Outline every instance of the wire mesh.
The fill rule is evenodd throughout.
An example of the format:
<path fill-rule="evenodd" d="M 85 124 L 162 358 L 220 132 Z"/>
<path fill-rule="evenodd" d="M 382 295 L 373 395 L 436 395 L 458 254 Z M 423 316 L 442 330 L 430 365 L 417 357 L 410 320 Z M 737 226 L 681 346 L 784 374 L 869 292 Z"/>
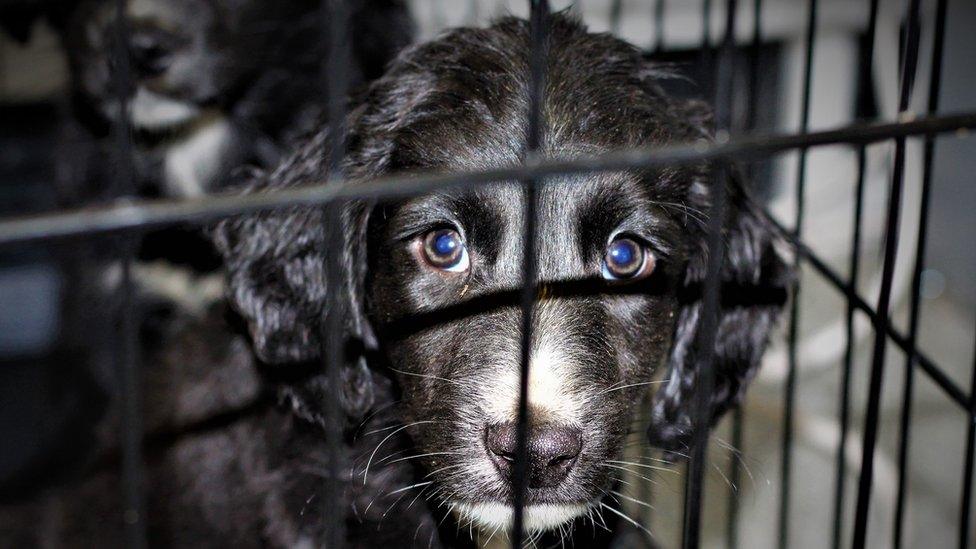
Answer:
<path fill-rule="evenodd" d="M 898 456 L 898 480 L 894 526 L 894 547 L 898 549 L 903 545 L 906 493 L 908 486 L 908 462 L 915 373 L 914 368 L 918 338 L 921 301 L 922 276 L 925 263 L 931 193 L 935 140 L 928 136 L 924 141 L 924 146 L 918 228 L 918 238 L 914 255 L 914 263 L 910 295 L 908 341 L 909 349 L 906 353 L 900 425 L 900 438 Z M 932 115 L 938 111 L 940 93 L 947 1 L 939 0 L 936 9 L 930 79 L 928 89 L 927 112 Z"/>
<path fill-rule="evenodd" d="M 958 533 L 960 549 L 969 547 L 976 427 L 976 363 L 968 393 L 918 348 L 921 283 L 925 260 L 935 144 L 937 135 L 976 127 L 976 113 L 938 115 L 947 1 L 937 0 L 926 116 L 885 123 L 859 123 L 831 131 L 808 131 L 819 2 L 809 1 L 804 52 L 801 117 L 798 133 L 778 135 L 755 134 L 762 1 L 753 0 L 754 25 L 749 60 L 747 135 L 733 133 L 732 114 L 735 89 L 736 0 L 726 0 L 723 42 L 717 56 L 712 51 L 709 18 L 712 4 L 704 0 L 701 45 L 703 71 L 713 72 L 717 141 L 614 152 L 598 156 L 556 160 L 542 158 L 548 1 L 531 0 L 530 100 L 525 148 L 521 165 L 476 172 L 388 178 L 352 184 L 343 178 L 341 163 L 344 150 L 349 37 L 347 2 L 331 0 L 325 4 L 322 23 L 332 42 L 322 75 L 327 78 L 330 180 L 321 184 L 245 196 L 220 195 L 184 200 L 129 201 L 92 209 L 0 221 L 0 246 L 76 237 L 112 237 L 122 269 L 116 350 L 121 402 L 123 502 L 126 546 L 146 546 L 145 485 L 141 448 L 138 348 L 133 325 L 131 268 L 137 239 L 144 230 L 179 223 L 207 223 L 227 216 L 297 206 L 322 206 L 326 213 L 323 229 L 328 236 L 342 233 L 339 205 L 352 199 L 391 199 L 506 180 L 523 181 L 525 228 L 523 244 L 521 306 L 521 361 L 516 460 L 513 475 L 512 547 L 523 546 L 530 410 L 527 405 L 533 310 L 538 291 L 536 258 L 536 195 L 552 176 L 711 162 L 714 167 L 714 197 L 709 214 L 709 265 L 704 291 L 703 324 L 696 341 L 700 354 L 695 440 L 686 477 L 682 543 L 687 549 L 700 547 L 710 411 L 706 396 L 713 381 L 710 365 L 717 325 L 726 180 L 731 163 L 768 158 L 785 151 L 798 151 L 796 210 L 791 230 L 766 212 L 766 219 L 794 249 L 796 267 L 806 264 L 846 299 L 846 346 L 841 373 L 839 414 L 840 436 L 835 465 L 832 547 L 844 546 L 846 450 L 850 427 L 855 313 L 865 314 L 875 329 L 852 542 L 853 548 L 866 546 L 886 348 L 891 342 L 906 354 L 899 429 L 898 485 L 893 533 L 895 547 L 903 546 L 914 379 L 917 368 L 966 414 L 967 430 Z M 849 278 L 840 276 L 804 242 L 807 150 L 832 143 L 856 146 L 857 156 Z M 875 307 L 856 290 L 861 259 L 867 144 L 893 140 L 896 146 L 887 211 L 881 287 Z M 913 270 L 907 335 L 892 325 L 890 310 L 905 169 L 906 139 L 924 137 L 922 196 Z M 342 315 L 329 313 L 322 319 L 322 366 L 333 394 L 327 402 L 330 471 L 323 486 L 322 517 L 333 517 L 331 503 L 341 499 L 344 465 L 339 448 L 342 436 L 339 405 L 344 338 Z M 790 547 L 793 428 L 797 388 L 800 282 L 797 278 L 791 301 L 777 533 L 779 547 Z M 125 103 L 130 89 L 124 0 L 117 0 L 115 87 L 122 115 L 116 125 L 117 169 L 113 183 L 117 196 L 126 196 L 133 180 L 131 126 Z M 909 0 L 897 112 L 908 113 L 919 55 L 921 0 Z M 728 547 L 738 547 L 740 464 L 733 459 L 725 538 Z M 871 75 L 880 1 L 871 0 L 863 72 Z M 653 52 L 665 49 L 665 0 L 655 1 Z M 342 240 L 326 238 L 333 245 L 328 251 L 327 280 L 340 280 Z M 325 545 L 342 547 L 345 527 L 341 520 L 325 520 Z M 744 417 L 738 408 L 732 418 L 733 446 L 742 450 Z M 622 2 L 611 2 L 611 29 L 620 30 Z M 329 294 L 326 311 L 340 311 L 338 288 Z"/>
<path fill-rule="evenodd" d="M 126 543 L 129 547 L 140 549 L 146 546 L 145 476 L 142 452 L 141 391 L 133 297 L 132 266 L 135 256 L 138 237 L 138 233 L 132 235 L 123 235 L 114 239 L 121 271 L 114 354 L 121 412 L 120 421 L 122 456 L 122 518 Z M 124 0 L 115 0 L 114 51 L 117 62 L 113 77 L 113 86 L 121 113 L 113 127 L 116 142 L 115 159 L 115 174 L 113 194 L 117 196 L 131 195 L 134 187 L 132 128 L 127 100 L 132 78 L 129 65 L 128 40 Z"/>
<path fill-rule="evenodd" d="M 879 422 L 879 412 L 887 342 L 885 330 L 890 323 L 890 304 L 897 248 L 899 219 L 904 182 L 906 138 L 897 138 L 892 179 L 886 218 L 885 241 L 881 288 L 878 299 L 877 314 L 868 401 L 863 438 L 862 458 L 853 535 L 853 546 L 864 547 L 867 537 L 868 513 L 870 504 L 873 479 L 874 462 Z M 910 103 L 918 56 L 919 0 L 912 0 L 909 7 L 908 20 L 905 29 L 905 55 L 902 70 L 898 112 L 907 112 Z"/>

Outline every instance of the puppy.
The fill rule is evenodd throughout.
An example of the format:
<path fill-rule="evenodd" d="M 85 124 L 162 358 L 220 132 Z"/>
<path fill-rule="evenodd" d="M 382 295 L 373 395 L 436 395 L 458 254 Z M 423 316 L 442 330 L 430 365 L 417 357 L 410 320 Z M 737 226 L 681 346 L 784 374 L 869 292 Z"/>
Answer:
<path fill-rule="evenodd" d="M 330 40 L 322 1 L 286 0 L 271 2 L 256 0 L 127 0 L 124 5 L 127 45 L 117 47 L 117 3 L 113 0 L 82 0 L 71 12 L 63 38 L 68 55 L 75 112 L 86 130 L 97 137 L 104 136 L 122 111 L 116 75 L 119 51 L 127 54 L 131 86 L 124 93 L 134 133 L 137 190 L 148 195 L 192 196 L 224 186 L 231 171 L 241 165 L 274 166 L 293 139 L 312 130 L 323 110 L 328 78 L 323 74 Z M 389 60 L 413 38 L 413 25 L 403 0 L 345 0 L 350 10 L 351 61 L 349 82 L 353 87 L 380 74 Z M 68 189 L 68 193 L 84 191 L 83 199 L 110 190 L 111 171 L 103 181 L 87 181 L 97 188 Z M 98 153 L 107 156 L 117 142 L 109 139 Z"/>
<path fill-rule="evenodd" d="M 416 540 L 417 546 L 441 547 L 432 513 L 396 488 L 415 482 L 411 463 L 395 459 L 410 447 L 399 432 L 391 380 L 372 375 L 361 363 L 344 368 L 340 423 L 343 435 L 340 451 L 342 478 L 353 479 L 340 502 L 323 502 L 326 475 L 331 459 L 322 427 L 325 419 L 311 404 L 329 393 L 325 376 L 294 366 L 286 373 L 266 369 L 256 362 L 245 338 L 225 323 L 223 306 L 217 305 L 205 312 L 190 314 L 176 307 L 165 321 L 144 330 L 142 380 L 146 507 L 145 522 L 152 547 L 321 547 L 329 520 L 343 521 L 347 534 L 347 547 L 400 546 L 404 540 Z M 72 463 L 73 475 L 31 497 L 12 498 L 0 490 L 0 539 L 10 546 L 119 547 L 125 544 L 119 468 L 119 411 L 112 407 L 99 424 L 99 446 L 85 464 Z M 361 474 L 362 465 L 381 439 L 384 450 L 368 478 Z"/>
<path fill-rule="evenodd" d="M 71 0 L 19 6 L 28 12 L 24 23 L 41 14 L 60 31 L 69 63 L 74 118 L 65 123 L 54 192 L 61 207 L 75 207 L 114 199 L 122 195 L 189 196 L 221 188 L 244 165 L 273 166 L 290 141 L 313 127 L 326 98 L 323 70 L 328 54 L 328 23 L 321 0 L 125 0 L 122 4 L 128 43 L 120 47 L 116 40 L 116 0 Z M 50 401 L 81 402 L 87 414 L 75 416 L 63 429 L 85 434 L 118 396 L 114 339 L 106 336 L 116 330 L 121 303 L 119 241 L 89 240 L 72 242 L 55 252 L 65 283 L 61 296 L 59 355 L 65 356 L 47 369 L 66 368 L 85 383 L 54 372 L 57 386 L 42 393 Z M 196 303 L 171 293 L 191 274 L 216 271 L 220 263 L 210 244 L 197 230 L 177 227 L 149 232 L 131 248 L 141 260 L 161 260 L 133 269 L 136 317 L 151 316 L 157 310 L 183 301 L 191 309 L 210 305 L 209 295 L 195 291 Z M 351 86 L 378 76 L 392 56 L 413 37 L 412 21 L 403 0 L 350 0 Z M 131 88 L 123 90 L 133 125 L 132 172 L 119 184 L 120 152 L 110 125 L 121 115 L 115 72 L 120 66 L 119 51 L 129 56 Z M 86 435 L 83 443 L 71 444 L 64 461 L 79 462 L 97 441 Z M 55 478 L 52 466 L 11 475 L 15 480 Z M 0 478 L 0 491 L 9 479 Z"/>
<path fill-rule="evenodd" d="M 729 182 L 727 216 L 723 221 L 722 299 L 713 362 L 702 365 L 694 341 L 700 325 L 702 290 L 707 265 L 706 223 L 715 181 L 707 164 L 683 167 L 550 177 L 538 185 L 537 260 L 540 290 L 533 314 L 528 401 L 530 419 L 525 525 L 530 534 L 565 528 L 605 502 L 633 415 L 647 418 L 651 443 L 668 450 L 684 449 L 690 441 L 701 367 L 711 368 L 716 382 L 707 397 L 713 423 L 740 399 L 754 372 L 787 294 L 790 272 L 774 250 L 772 236 L 735 180 Z M 509 528 L 513 515 L 510 477 L 515 451 L 519 385 L 521 317 L 518 299 L 521 276 L 525 189 L 518 181 L 501 182 L 387 202 L 351 201 L 343 204 L 343 235 L 323 234 L 323 210 L 298 208 L 226 220 L 212 233 L 227 266 L 231 302 L 246 322 L 257 357 L 274 366 L 319 358 L 319 330 L 328 292 L 338 294 L 341 307 L 324 313 L 342 317 L 348 349 L 375 349 L 371 366 L 389 371 L 402 391 L 402 425 L 416 447 L 424 487 L 404 487 L 451 511 L 454 521 L 489 533 Z M 523 161 L 529 105 L 529 31 L 527 22 L 509 17 L 485 29 L 462 28 L 405 52 L 369 90 L 364 104 L 350 115 L 346 173 L 353 182 L 403 172 L 457 172 L 510 166 Z M 567 15 L 550 17 L 541 154 L 561 158 L 709 139 L 709 111 L 701 103 L 675 100 L 662 92 L 659 83 L 671 75 L 646 62 L 636 48 L 609 35 L 591 33 Z M 324 130 L 278 169 L 251 182 L 251 193 L 324 181 L 328 174 L 324 159 L 329 137 Z M 326 240 L 343 239 L 341 280 L 326 279 Z M 636 405 L 657 375 L 663 379 L 646 416 Z"/>

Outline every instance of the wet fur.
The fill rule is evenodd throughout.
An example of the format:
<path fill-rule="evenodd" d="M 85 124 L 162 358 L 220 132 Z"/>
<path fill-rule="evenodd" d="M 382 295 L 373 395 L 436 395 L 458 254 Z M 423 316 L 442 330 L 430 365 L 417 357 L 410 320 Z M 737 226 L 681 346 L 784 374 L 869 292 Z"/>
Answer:
<path fill-rule="evenodd" d="M 400 435 L 387 439 L 365 484 L 361 468 L 376 445 L 398 425 L 393 384 L 355 365 L 343 373 L 343 478 L 352 479 L 341 503 L 321 501 L 330 464 L 320 415 L 300 404 L 328 392 L 324 376 L 270 373 L 255 361 L 246 339 L 229 328 L 221 304 L 200 315 L 174 309 L 165 321 L 144 330 L 143 396 L 148 536 L 153 547 L 320 547 L 327 520 L 341 519 L 346 525 L 348 547 L 401 546 L 403 539 L 416 539 L 418 546 L 440 547 L 435 521 L 423 503 L 411 505 L 414 493 L 404 498 L 393 490 L 415 481 L 410 462 L 388 463 L 407 445 Z M 80 473 L 52 489 L 28 499 L 0 499 L 0 536 L 8 546 L 124 547 L 119 469 L 118 409 L 112 407 L 99 424 L 99 444 Z M 292 377 L 304 380 L 296 386 Z"/>
<path fill-rule="evenodd" d="M 350 361 L 363 349 L 374 357 L 369 366 L 391 373 L 403 392 L 403 424 L 424 421 L 407 429 L 420 454 L 446 452 L 422 460 L 437 485 L 437 499 L 453 505 L 508 501 L 512 494 L 486 460 L 482 439 L 485 423 L 513 410 L 494 410 L 501 386 L 506 399 L 519 362 L 517 289 L 520 279 L 523 193 L 516 181 L 386 203 L 348 202 L 342 210 L 341 280 L 326 280 L 326 249 L 341 237 L 323 234 L 323 210 L 300 208 L 233 219 L 220 224 L 213 233 L 228 270 L 231 302 L 246 322 L 258 357 L 277 368 L 320 357 L 319 324 L 329 291 L 339 294 L 339 309 L 325 312 L 342 318 Z M 539 191 L 539 274 L 545 290 L 536 307 L 535 349 L 558 349 L 558 386 L 571 406 L 563 409 L 549 400 L 535 410 L 535 421 L 576 422 L 584 431 L 584 452 L 568 481 L 555 488 L 529 491 L 527 503 L 575 502 L 589 506 L 610 488 L 613 480 L 602 462 L 619 457 L 631 415 L 651 378 L 663 370 L 648 421 L 649 441 L 661 448 L 682 454 L 691 440 L 700 364 L 695 347 L 706 262 L 705 222 L 715 181 L 708 166 L 550 178 Z M 345 173 L 354 181 L 405 171 L 464 171 L 511 165 L 523 159 L 528 107 L 528 29 L 525 21 L 505 19 L 486 29 L 460 29 L 404 53 L 369 91 L 362 106 L 350 115 Z M 573 20 L 559 14 L 551 19 L 542 153 L 552 157 L 570 157 L 618 149 L 709 139 L 709 110 L 701 103 L 675 100 L 662 92 L 658 82 L 672 76 L 643 60 L 637 49 L 608 35 L 591 34 Z M 713 364 L 716 385 L 708 397 L 713 423 L 742 398 L 785 299 L 791 273 L 774 250 L 771 235 L 735 178 L 729 180 L 720 317 Z M 653 277 L 632 286 L 610 286 L 598 277 L 602 246 L 617 229 L 637 234 L 653 248 L 659 264 Z M 465 234 L 476 270 L 466 279 L 426 271 L 410 253 L 410 244 L 419 233 L 443 226 L 457 227 Z M 328 175 L 325 158 L 329 137 L 323 130 L 278 169 L 250 181 L 249 192 L 322 182 Z"/>
<path fill-rule="evenodd" d="M 465 521 L 437 503 L 504 501 L 511 495 L 486 461 L 480 435 L 487 419 L 512 411 L 492 408 L 518 366 L 518 300 L 522 191 L 515 181 L 386 203 L 349 202 L 342 208 L 342 236 L 324 234 L 322 209 L 300 208 L 235 218 L 219 224 L 211 234 L 226 264 L 231 304 L 245 324 L 258 365 L 238 337 L 212 316 L 201 322 L 176 321 L 158 352 L 154 400 L 146 422 L 152 432 L 181 431 L 216 412 L 200 394 L 219 394 L 217 409 L 232 412 L 234 421 L 194 431 L 150 452 L 150 532 L 162 544 L 300 545 L 319 541 L 326 519 L 345 519 L 351 546 L 466 546 Z M 611 488 L 613 480 L 600 462 L 618 458 L 640 395 L 656 375 L 667 380 L 656 393 L 647 422 L 651 443 L 681 453 L 690 441 L 699 367 L 694 346 L 706 260 L 704 218 L 714 180 L 706 165 L 682 169 L 583 175 L 549 180 L 540 191 L 540 278 L 544 283 L 534 327 L 539 349 L 559 343 L 557 365 L 571 374 L 556 377 L 569 407 L 541 401 L 534 420 L 576 421 L 585 432 L 585 454 L 563 486 L 529 493 L 529 504 L 559 501 L 593 502 Z M 528 32 L 526 22 L 508 18 L 487 29 L 460 29 L 403 54 L 351 115 L 346 172 L 356 182 L 400 171 L 456 171 L 509 165 L 522 160 L 525 132 Z M 612 149 L 708 139 L 708 111 L 702 104 L 675 100 L 661 92 L 657 82 L 671 76 L 646 63 L 636 49 L 609 36 L 590 34 L 575 21 L 557 15 L 552 21 L 544 151 L 549 156 L 596 154 Z M 772 238 L 735 180 L 729 181 L 722 308 L 714 363 L 716 387 L 708 396 L 714 422 L 741 398 L 784 301 L 790 273 L 773 249 Z M 108 471 L 0 517 L 4 537 L 31 545 L 54 539 L 118 541 L 117 502 L 118 479 Z M 467 281 L 423 270 L 408 250 L 414 234 L 448 222 L 464 230 L 477 268 Z M 632 286 L 608 286 L 598 275 L 598 259 L 609 234 L 623 227 L 646 240 L 660 260 L 655 276 Z M 273 172 L 253 174 L 249 192 L 322 182 L 327 176 L 328 133 L 322 130 Z M 324 418 L 322 400 L 332 394 L 319 365 L 322 312 L 340 316 L 345 336 L 340 418 Z M 327 472 L 322 426 L 333 419 L 343 422 L 347 438 L 342 453 L 351 469 L 341 475 L 346 491 L 334 514 L 315 503 Z M 339 243 L 342 278 L 325 280 L 326 249 Z M 609 533 L 594 541 L 586 528 L 579 543 L 600 547 L 613 542 Z M 325 310 L 326 292 L 337 293 L 339 309 Z M 260 406 L 261 395 L 273 397 L 281 406 Z M 237 415 L 254 397 L 256 409 Z"/>

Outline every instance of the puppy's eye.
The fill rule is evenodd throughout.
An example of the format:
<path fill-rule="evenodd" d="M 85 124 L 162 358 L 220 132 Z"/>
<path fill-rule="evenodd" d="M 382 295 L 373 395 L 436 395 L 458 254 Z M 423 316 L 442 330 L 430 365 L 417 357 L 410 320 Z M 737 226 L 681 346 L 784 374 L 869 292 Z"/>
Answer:
<path fill-rule="evenodd" d="M 619 237 L 611 241 L 605 254 L 602 269 L 603 278 L 610 280 L 627 281 L 638 280 L 646 277 L 654 271 L 655 259 L 652 253 L 642 244 L 630 238 L 624 237 Z"/>
<path fill-rule="evenodd" d="M 427 233 L 422 239 L 422 251 L 424 260 L 432 266 L 438 269 L 451 272 L 465 272 L 469 266 L 469 259 L 465 244 L 460 234 L 452 229 L 441 229 Z"/>

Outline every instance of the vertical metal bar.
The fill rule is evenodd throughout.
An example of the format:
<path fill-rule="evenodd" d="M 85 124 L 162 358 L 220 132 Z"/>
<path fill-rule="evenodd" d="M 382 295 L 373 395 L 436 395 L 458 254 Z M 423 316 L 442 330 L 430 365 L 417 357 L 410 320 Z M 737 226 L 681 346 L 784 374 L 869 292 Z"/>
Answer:
<path fill-rule="evenodd" d="M 655 34 L 654 43 L 651 50 L 657 53 L 661 53 L 664 49 L 664 23 L 666 0 L 656 0 L 654 8 L 654 16 Z"/>
<path fill-rule="evenodd" d="M 326 279 L 330 289 L 327 294 L 320 325 L 323 367 L 328 380 L 329 396 L 323 404 L 328 420 L 325 425 L 325 442 L 327 446 L 328 474 L 324 480 L 323 497 L 319 507 L 325 525 L 323 545 L 330 548 L 344 547 L 345 542 L 345 526 L 343 513 L 335 513 L 337 502 L 342 501 L 345 477 L 343 473 L 345 465 L 342 450 L 341 370 L 344 364 L 343 310 L 341 294 L 345 291 L 340 258 L 347 235 L 343 234 L 341 219 L 341 202 L 333 201 L 324 205 L 323 228 L 326 246 Z M 322 6 L 324 28 L 329 34 L 329 49 L 322 77 L 327 93 L 327 113 L 330 136 L 326 152 L 330 179 L 336 181 L 342 177 L 342 162 L 345 151 L 346 92 L 348 85 L 348 57 L 350 45 L 349 26 L 349 7 L 346 0 L 331 0 Z"/>
<path fill-rule="evenodd" d="M 654 510 L 652 506 L 652 500 L 654 496 L 654 491 L 652 483 L 648 482 L 641 482 L 638 487 L 638 498 L 648 505 L 640 510 L 638 522 L 640 526 L 644 528 L 648 531 L 652 531 L 653 515 Z M 665 0 L 656 0 L 653 13 L 655 30 L 654 43 L 651 47 L 654 53 L 660 53 L 663 49 L 663 33 L 664 25 L 663 20 L 664 16 Z M 645 449 L 644 456 L 650 457 L 652 453 L 652 449 L 645 445 Z"/>
<path fill-rule="evenodd" d="M 846 491 L 845 487 L 846 475 L 846 440 L 849 432 L 850 416 L 850 392 L 854 353 L 855 333 L 854 316 L 856 309 L 852 300 L 848 299 L 845 318 L 846 336 L 846 345 L 842 373 L 839 418 L 840 430 L 837 453 L 835 459 L 835 488 L 833 510 L 833 522 L 832 545 L 833 549 L 839 549 L 843 530 L 843 510 Z M 863 212 L 864 191 L 866 176 L 866 147 L 862 144 L 858 149 L 858 175 L 855 192 L 855 203 L 852 221 L 853 227 L 850 261 L 849 287 L 856 288 L 859 272 L 861 241 L 861 223 Z"/>
<path fill-rule="evenodd" d="M 969 542 L 973 493 L 974 456 L 976 456 L 976 345 L 974 345 L 974 353 L 971 382 L 969 396 L 969 405 L 967 421 L 967 436 L 965 460 L 962 484 L 961 507 L 960 505 L 959 549 L 969 549 Z"/>
<path fill-rule="evenodd" d="M 925 262 L 935 140 L 934 136 L 926 136 L 924 143 L 923 170 L 917 243 L 911 291 L 909 330 L 908 337 L 909 352 L 906 357 L 900 424 L 900 437 L 898 461 L 898 482 L 894 528 L 894 548 L 899 549 L 903 544 L 905 502 L 908 480 L 907 475 L 909 452 L 910 426 L 915 372 L 916 348 L 920 311 L 921 280 Z M 937 10 L 933 40 L 927 111 L 929 115 L 934 115 L 938 108 L 939 100 L 947 0 L 939 0 Z"/>
<path fill-rule="evenodd" d="M 729 168 L 723 163 L 714 168 L 708 224 L 708 263 L 701 308 L 701 322 L 694 346 L 698 352 L 696 368 L 697 375 L 696 408 L 691 455 L 686 474 L 683 534 L 682 544 L 685 549 L 697 549 L 701 543 L 700 535 L 703 500 L 704 471 L 707 464 L 707 449 L 712 410 L 710 404 L 711 394 L 714 383 L 714 364 L 715 340 L 718 329 L 721 285 L 721 272 L 725 254 L 722 230 L 725 219 L 726 188 Z M 727 0 L 726 11 L 725 32 L 720 61 L 716 66 L 715 85 L 715 104 L 716 140 L 727 140 L 731 122 L 735 25 L 736 0 Z"/>
<path fill-rule="evenodd" d="M 846 346 L 842 371 L 839 413 L 840 432 L 837 453 L 835 460 L 835 487 L 833 509 L 832 549 L 840 549 L 843 532 L 844 515 L 843 511 L 846 493 L 847 464 L 846 459 L 846 441 L 849 433 L 851 376 L 853 367 L 855 335 L 855 315 L 856 308 L 852 300 L 848 299 L 847 303 L 845 323 L 846 331 Z M 855 193 L 855 202 L 852 221 L 852 235 L 848 285 L 851 291 L 855 291 L 858 283 L 861 248 L 861 226 L 866 178 L 866 145 L 860 145 L 857 150 L 858 172 Z M 879 0 L 871 0 L 870 6 L 865 50 L 862 56 L 862 65 L 860 69 L 862 76 L 870 85 L 872 81 L 874 46 L 876 36 Z"/>
<path fill-rule="evenodd" d="M 876 445 L 885 355 L 887 340 L 886 332 L 889 322 L 889 309 L 898 240 L 899 217 L 904 179 L 905 149 L 905 137 L 897 137 L 892 181 L 887 214 L 882 281 L 876 312 L 875 336 L 863 441 L 862 460 L 854 528 L 853 547 L 865 547 L 867 525 L 873 477 L 874 454 Z M 905 112 L 909 107 L 918 54 L 919 0 L 912 0 L 909 7 L 908 20 L 905 32 L 905 52 L 899 96 L 899 112 Z"/>
<path fill-rule="evenodd" d="M 138 236 L 123 236 L 116 240 L 121 267 L 120 296 L 117 313 L 118 329 L 115 358 L 118 379 L 121 416 L 122 476 L 124 537 L 127 547 L 138 549 L 146 547 L 145 502 L 145 476 L 142 449 L 141 387 L 138 360 L 137 338 L 132 285 L 132 263 L 138 243 Z M 131 195 L 134 189 L 134 177 L 132 131 L 128 99 L 132 85 L 125 0 L 117 0 L 115 4 L 114 45 L 111 53 L 114 58 L 113 85 L 119 108 L 113 127 L 116 143 L 113 197 Z"/>
<path fill-rule="evenodd" d="M 732 416 L 732 429 L 731 442 L 734 449 L 729 474 L 730 488 L 728 496 L 728 507 L 726 531 L 726 545 L 731 549 L 738 549 L 738 523 L 740 511 L 740 502 L 739 498 L 742 479 L 742 460 L 744 441 L 744 433 L 745 399 L 734 410 Z M 754 0 L 752 7 L 754 23 L 749 52 L 749 71 L 746 128 L 749 132 L 755 131 L 758 121 L 759 87 L 759 58 L 761 50 L 762 32 L 761 18 L 762 0 Z"/>
<path fill-rule="evenodd" d="M 702 9 L 702 28 L 700 58 L 699 79 L 703 92 L 706 97 L 714 97 L 714 86 L 711 80 L 715 75 L 715 71 L 712 65 L 714 54 L 712 50 L 710 26 L 711 16 L 711 0 L 703 0 Z"/>
<path fill-rule="evenodd" d="M 646 507 L 642 506 L 643 508 L 638 511 L 638 524 L 648 531 L 653 531 L 652 527 L 654 516 L 653 500 L 654 492 L 652 483 L 646 481 L 638 484 L 638 489 L 639 499 L 645 503 Z M 652 450 L 646 443 L 644 446 L 645 450 L 643 457 L 652 458 Z"/>
<path fill-rule="evenodd" d="M 523 270 L 521 300 L 521 363 L 516 455 L 513 471 L 513 502 L 512 547 L 520 549 L 523 543 L 524 508 L 528 477 L 528 441 L 530 421 L 528 403 L 529 364 L 531 353 L 533 308 L 537 293 L 536 266 L 536 219 L 537 199 L 536 186 L 540 181 L 530 179 L 523 182 L 525 197 L 524 211 L 525 229 L 523 236 Z M 547 65 L 547 42 L 549 9 L 548 0 L 530 0 L 530 55 L 529 59 L 530 79 L 530 106 L 524 155 L 524 162 L 535 161 L 542 143 L 544 122 L 542 117 Z"/>
<path fill-rule="evenodd" d="M 612 0 L 611 2 L 609 18 L 610 18 L 610 26 L 612 34 L 619 34 L 622 11 L 622 0 Z"/>
<path fill-rule="evenodd" d="M 750 67 L 748 92 L 749 96 L 748 114 L 746 126 L 749 131 L 754 131 L 758 125 L 759 80 L 759 64 L 762 42 L 762 23 L 761 18 L 762 4 L 762 0 L 753 0 L 753 10 L 754 24 L 749 53 L 749 63 Z"/>
<path fill-rule="evenodd" d="M 792 290 L 788 339 L 788 371 L 785 387 L 780 490 L 780 503 L 778 527 L 778 546 L 784 549 L 789 546 L 790 493 L 792 478 L 792 458 L 794 415 L 797 373 L 798 367 L 797 347 L 799 316 L 800 280 L 800 259 L 798 254 L 794 260 L 794 269 L 797 274 Z M 809 13 L 807 22 L 801 112 L 800 133 L 808 131 L 812 86 L 813 53 L 815 47 L 818 4 L 816 0 L 810 0 L 809 5 Z M 794 221 L 794 233 L 797 238 L 801 238 L 805 209 L 805 174 L 807 162 L 807 149 L 802 149 L 799 154 L 796 189 L 796 211 Z"/>

